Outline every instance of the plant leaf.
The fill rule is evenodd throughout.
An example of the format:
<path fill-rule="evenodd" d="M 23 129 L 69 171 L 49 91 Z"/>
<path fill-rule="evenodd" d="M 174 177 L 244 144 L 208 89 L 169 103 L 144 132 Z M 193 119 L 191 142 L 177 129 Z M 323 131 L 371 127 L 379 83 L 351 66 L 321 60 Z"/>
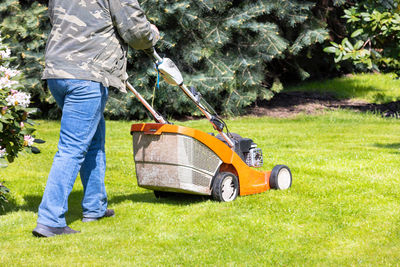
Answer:
<path fill-rule="evenodd" d="M 362 34 L 363 33 L 363 29 L 359 29 L 355 31 L 351 34 L 351 37 L 354 38 Z"/>

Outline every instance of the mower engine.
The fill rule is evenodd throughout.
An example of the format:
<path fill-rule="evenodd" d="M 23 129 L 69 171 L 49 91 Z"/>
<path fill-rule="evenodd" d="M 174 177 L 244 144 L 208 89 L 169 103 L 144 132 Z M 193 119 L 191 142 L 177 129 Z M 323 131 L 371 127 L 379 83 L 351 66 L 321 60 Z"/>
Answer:
<path fill-rule="evenodd" d="M 236 143 L 235 146 L 235 151 L 249 167 L 262 167 L 263 165 L 263 159 L 262 150 L 254 143 L 252 139 L 246 138 L 242 138 L 238 140 L 235 138 Z"/>
<path fill-rule="evenodd" d="M 262 167 L 263 165 L 263 158 L 262 151 L 259 147 L 258 149 L 256 142 L 255 144 L 252 139 L 247 138 L 243 138 L 239 135 L 235 133 L 229 133 L 229 137 L 233 140 L 234 140 L 235 145 L 234 146 L 234 150 L 247 165 L 251 167 L 257 167 L 255 168 Z M 216 138 L 222 141 L 226 144 L 228 144 L 226 142 L 221 135 L 217 135 Z"/>
<path fill-rule="evenodd" d="M 263 158 L 262 151 L 259 147 L 258 149 L 256 144 L 253 144 L 248 153 L 245 153 L 245 161 L 248 166 L 252 167 L 256 167 L 256 168 L 264 166 L 263 165 Z"/>

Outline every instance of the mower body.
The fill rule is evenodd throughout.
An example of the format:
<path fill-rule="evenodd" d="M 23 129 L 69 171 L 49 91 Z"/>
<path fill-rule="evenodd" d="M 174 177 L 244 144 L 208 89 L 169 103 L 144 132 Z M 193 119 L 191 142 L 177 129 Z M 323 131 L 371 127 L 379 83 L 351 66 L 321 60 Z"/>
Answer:
<path fill-rule="evenodd" d="M 213 181 L 217 174 L 223 172 L 228 172 L 237 176 L 239 181 L 239 195 L 246 195 L 264 192 L 270 188 L 269 184 L 271 172 L 258 171 L 248 166 L 239 155 L 223 142 L 214 136 L 196 129 L 176 125 L 157 123 L 144 123 L 131 125 L 131 133 L 133 137 L 133 148 L 138 186 L 156 191 L 176 192 L 205 195 L 211 195 Z"/>

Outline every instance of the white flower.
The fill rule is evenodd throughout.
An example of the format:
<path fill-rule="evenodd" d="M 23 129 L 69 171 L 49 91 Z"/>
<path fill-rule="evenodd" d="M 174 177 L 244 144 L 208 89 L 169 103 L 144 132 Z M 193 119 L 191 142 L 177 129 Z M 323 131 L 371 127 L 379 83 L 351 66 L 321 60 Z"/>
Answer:
<path fill-rule="evenodd" d="M 3 66 L 0 66 L 0 72 L 1 72 L 4 74 L 0 76 L 5 76 L 9 78 L 15 77 L 16 75 L 20 74 L 20 71 L 7 68 Z"/>
<path fill-rule="evenodd" d="M 31 136 L 29 135 L 25 135 L 24 138 L 24 144 L 25 146 L 29 146 L 29 147 L 33 145 L 35 139 Z"/>
<path fill-rule="evenodd" d="M 4 59 L 9 58 L 11 54 L 11 50 L 8 48 L 5 49 L 7 50 L 0 50 L 0 58 Z"/>
<path fill-rule="evenodd" d="M 18 82 L 16 81 L 9 80 L 8 77 L 0 77 L 0 89 L 9 88 L 11 88 L 12 85 L 18 84 Z"/>
<path fill-rule="evenodd" d="M 17 91 L 13 91 L 13 93 L 6 98 L 7 104 L 7 105 L 12 106 L 16 106 L 18 105 L 25 108 L 29 106 L 30 102 L 30 95 L 26 93 Z"/>
<path fill-rule="evenodd" d="M 0 147 L 0 158 L 2 158 L 7 155 L 6 150 L 5 148 L 2 149 L 1 145 Z"/>

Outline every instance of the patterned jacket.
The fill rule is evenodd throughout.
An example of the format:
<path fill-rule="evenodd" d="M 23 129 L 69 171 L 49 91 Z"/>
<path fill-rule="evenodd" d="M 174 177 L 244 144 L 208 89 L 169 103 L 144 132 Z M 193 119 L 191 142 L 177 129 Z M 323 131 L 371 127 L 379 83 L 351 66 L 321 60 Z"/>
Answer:
<path fill-rule="evenodd" d="M 49 0 L 49 13 L 52 29 L 47 42 L 45 58 L 45 68 L 42 78 L 47 79 L 57 78 L 66 79 L 82 79 L 100 82 L 107 87 L 115 87 L 126 93 L 125 84 L 127 78 L 126 71 L 128 45 L 139 50 L 144 50 L 152 47 L 157 42 L 156 35 L 152 30 L 137 0 Z"/>

